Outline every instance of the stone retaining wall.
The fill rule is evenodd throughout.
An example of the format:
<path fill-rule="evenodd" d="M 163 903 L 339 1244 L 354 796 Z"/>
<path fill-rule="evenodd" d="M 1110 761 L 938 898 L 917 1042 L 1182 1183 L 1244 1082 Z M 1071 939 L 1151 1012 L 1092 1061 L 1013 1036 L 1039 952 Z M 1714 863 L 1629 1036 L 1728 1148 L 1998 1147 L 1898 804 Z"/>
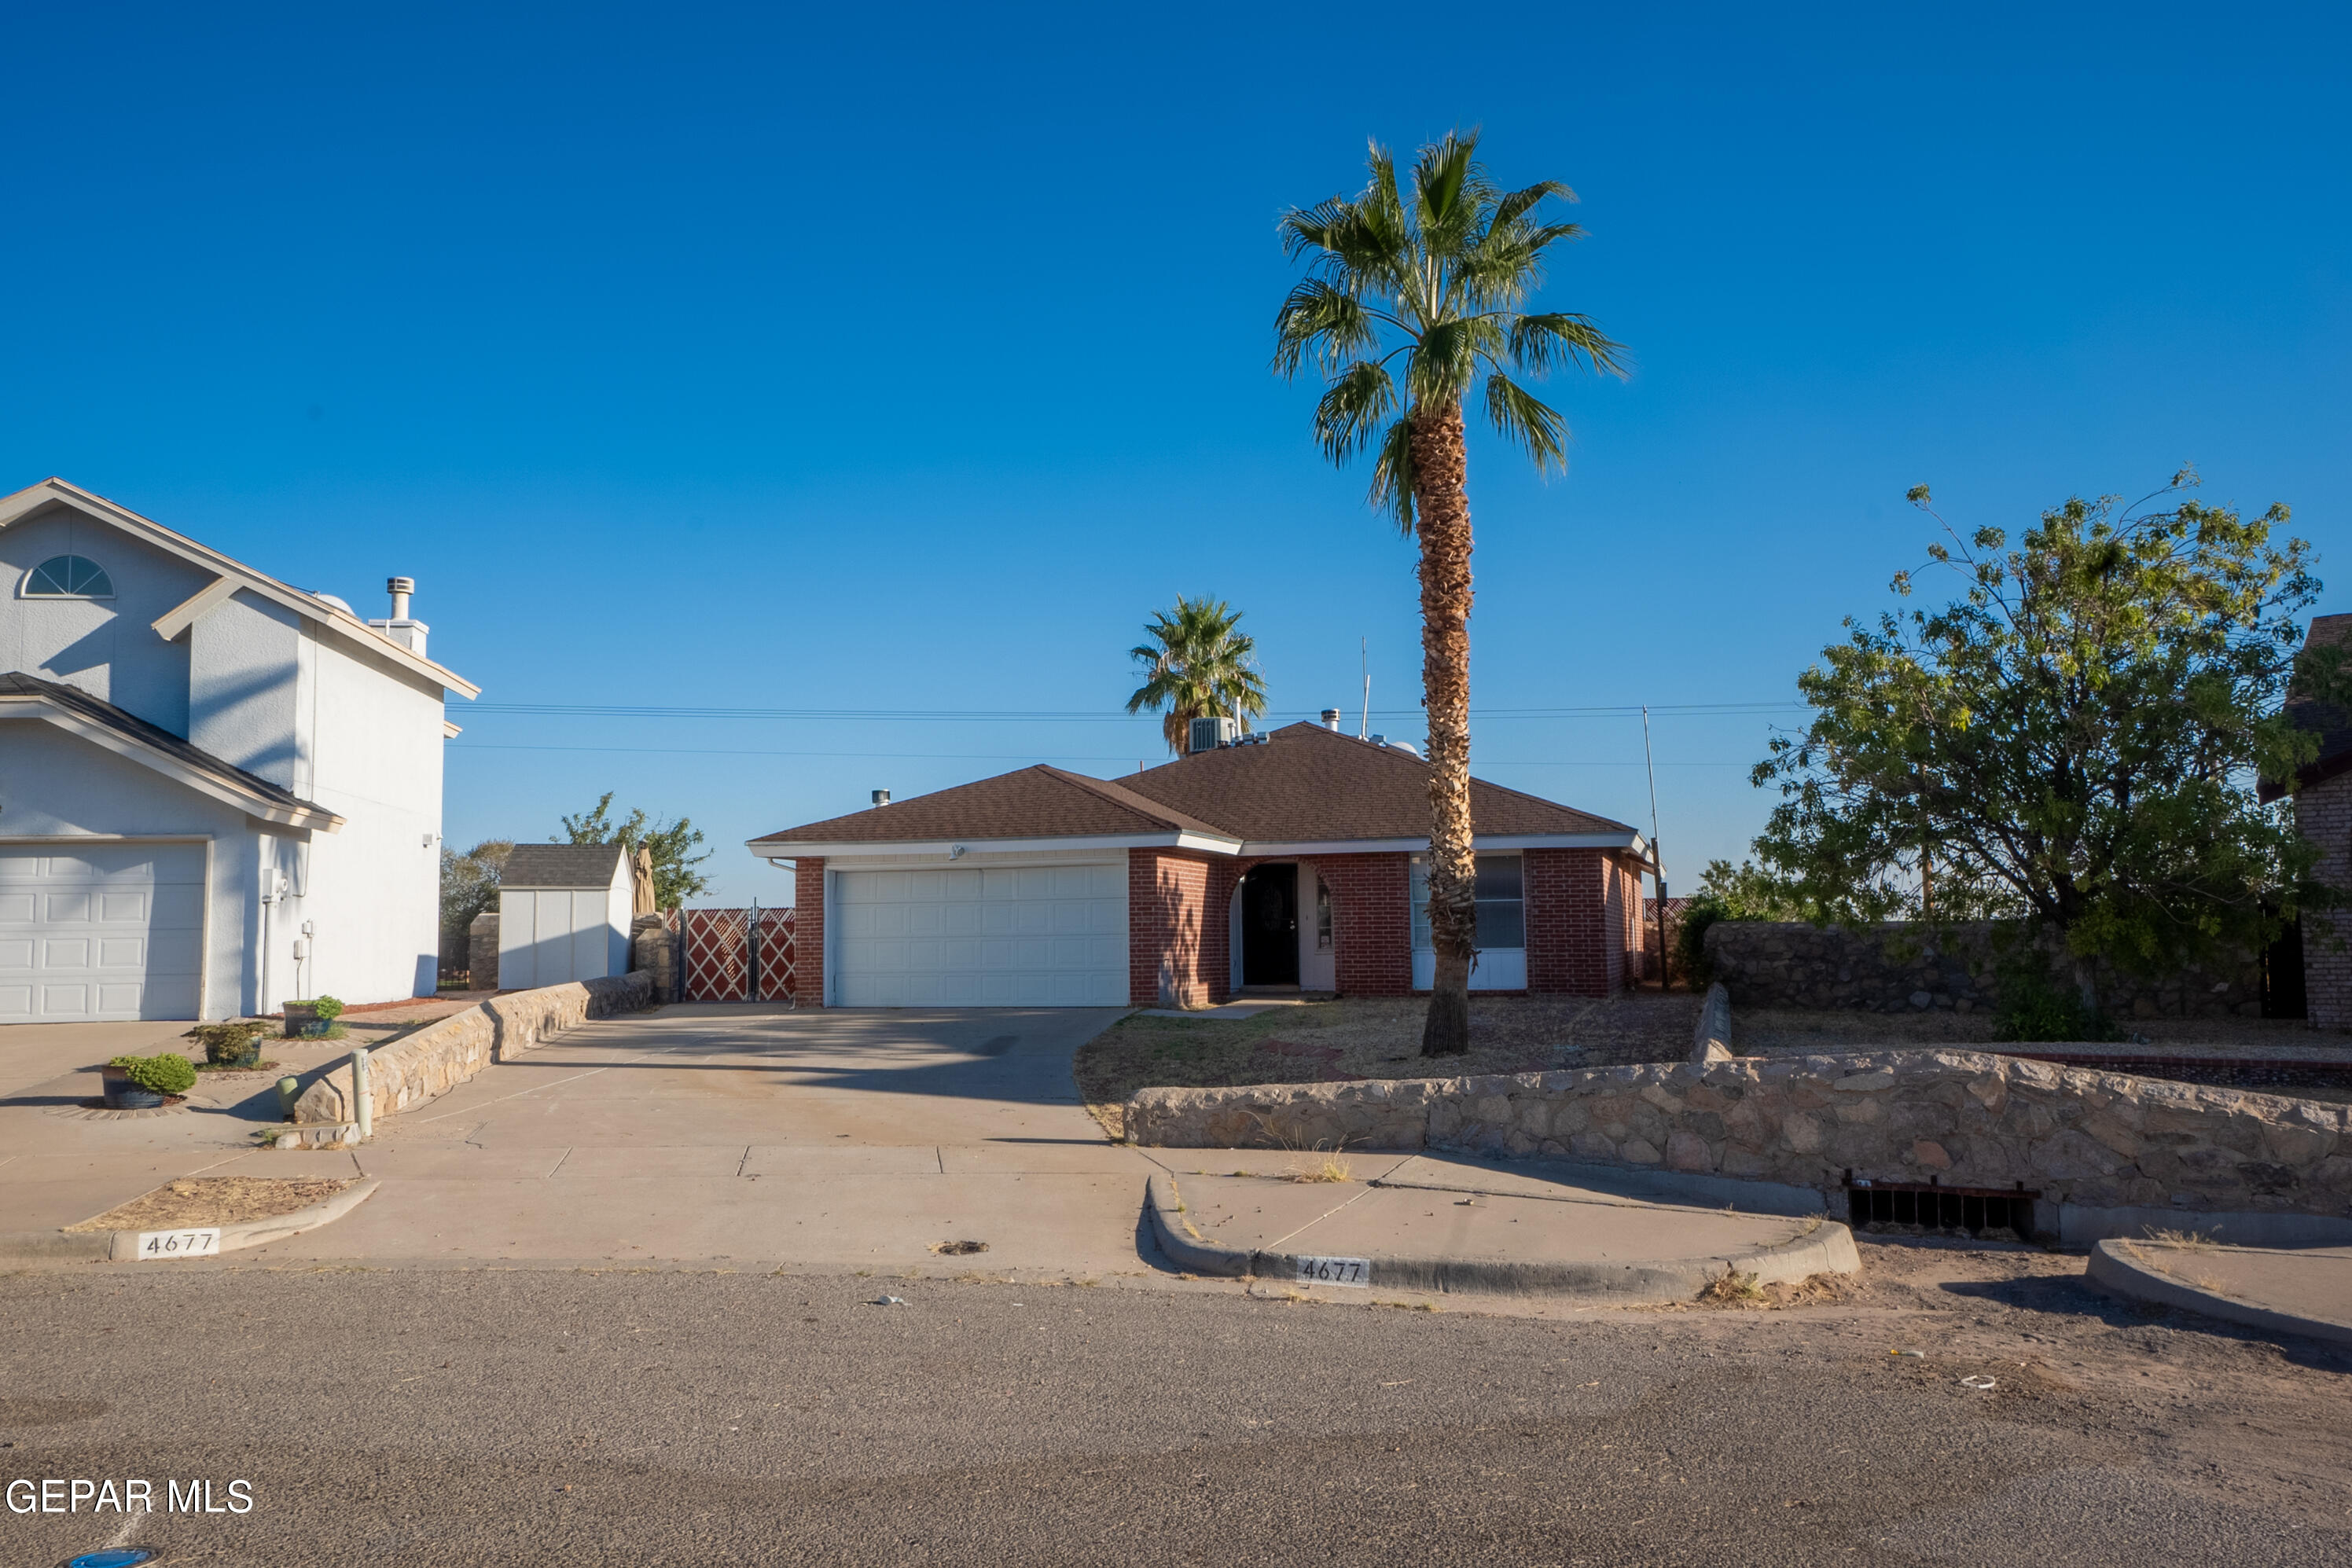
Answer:
<path fill-rule="evenodd" d="M 1145 1089 L 1125 1109 L 1130 1142 L 1168 1146 L 1439 1149 L 1491 1156 L 1544 1156 L 1776 1182 L 1842 1194 L 1848 1170 L 1858 1178 L 2008 1189 L 2020 1183 L 2049 1203 L 2089 1208 L 2352 1217 L 2352 1108 L 2325 1103 L 2133 1077 L 1971 1051 L 1912 1051 L 1632 1066 L 1510 1076 L 1213 1089 Z"/>
<path fill-rule="evenodd" d="M 1885 1011 L 1991 1010 L 1998 1002 L 1996 935 L 2004 929 L 1990 923 L 1958 924 L 1937 930 L 1907 925 L 1823 928 L 1808 924 L 1723 921 L 1707 929 L 1704 945 L 1713 978 L 1727 987 L 1735 1005 Z M 2096 977 L 2102 1007 L 2116 1017 L 2261 1016 L 2260 959 L 2251 956 L 2149 980 L 2098 965 Z M 2066 991 L 2074 988 L 2070 960 L 2045 946 L 2054 982 Z"/>
<path fill-rule="evenodd" d="M 627 975 L 504 994 L 433 1022 L 369 1054 L 371 1114 L 376 1121 L 426 1103 L 475 1075 L 492 1061 L 509 1061 L 582 1021 L 642 1009 L 651 1002 L 651 977 L 641 971 Z M 295 1105 L 295 1123 L 348 1124 L 355 1118 L 351 1068 L 347 1064 L 312 1082 Z"/>

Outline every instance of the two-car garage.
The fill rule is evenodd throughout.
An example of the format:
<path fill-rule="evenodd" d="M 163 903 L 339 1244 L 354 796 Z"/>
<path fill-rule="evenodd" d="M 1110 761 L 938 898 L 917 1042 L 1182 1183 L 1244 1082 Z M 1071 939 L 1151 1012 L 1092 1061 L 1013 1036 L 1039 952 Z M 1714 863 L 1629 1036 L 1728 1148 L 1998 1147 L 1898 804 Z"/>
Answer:
<path fill-rule="evenodd" d="M 845 870 L 830 874 L 827 928 L 828 1005 L 846 1007 L 946 1006 L 1122 1006 L 1129 998 L 1127 873 L 1124 857 L 1099 862 Z"/>

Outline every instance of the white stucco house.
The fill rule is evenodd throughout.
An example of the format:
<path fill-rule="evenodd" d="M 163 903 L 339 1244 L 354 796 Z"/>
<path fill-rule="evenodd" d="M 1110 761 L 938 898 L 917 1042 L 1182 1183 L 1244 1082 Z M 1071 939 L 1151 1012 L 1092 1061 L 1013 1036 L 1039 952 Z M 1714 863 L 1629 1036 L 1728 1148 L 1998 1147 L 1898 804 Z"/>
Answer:
<path fill-rule="evenodd" d="M 409 616 L 410 580 L 393 579 L 390 617 L 365 621 L 340 599 L 294 588 L 68 483 L 52 478 L 0 500 L 0 1022 L 221 1018 L 275 1011 L 285 1000 L 330 994 L 353 1004 L 432 994 L 436 983 L 438 871 L 446 692 L 475 697 L 479 688 L 426 657 L 426 626 Z"/>

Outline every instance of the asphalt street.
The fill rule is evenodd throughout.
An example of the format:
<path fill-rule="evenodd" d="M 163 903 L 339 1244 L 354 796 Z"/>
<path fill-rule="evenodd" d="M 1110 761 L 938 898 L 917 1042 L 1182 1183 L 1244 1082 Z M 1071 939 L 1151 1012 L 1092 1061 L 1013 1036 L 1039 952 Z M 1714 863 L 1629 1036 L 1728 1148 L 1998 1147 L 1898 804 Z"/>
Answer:
<path fill-rule="evenodd" d="M 2080 1260 L 2026 1260 L 1973 1284 L 1920 1276 L 1907 1291 L 1804 1312 L 1617 1311 L 1536 1318 L 1252 1295 L 1229 1283 L 1139 1288 L 699 1271 L 189 1266 L 169 1273 L 91 1270 L 0 1278 L 0 1478 L 173 1480 L 248 1481 L 250 1512 L 138 1514 L 127 1539 L 176 1563 L 809 1563 L 2022 1564 L 2352 1563 L 2345 1362 L 2100 1301 L 2079 1285 Z M 86 1511 L 0 1515 L 0 1560 L 40 1565 L 122 1537 L 125 1518 Z M 1883 1249 L 1876 1277 L 1920 1264 Z"/>

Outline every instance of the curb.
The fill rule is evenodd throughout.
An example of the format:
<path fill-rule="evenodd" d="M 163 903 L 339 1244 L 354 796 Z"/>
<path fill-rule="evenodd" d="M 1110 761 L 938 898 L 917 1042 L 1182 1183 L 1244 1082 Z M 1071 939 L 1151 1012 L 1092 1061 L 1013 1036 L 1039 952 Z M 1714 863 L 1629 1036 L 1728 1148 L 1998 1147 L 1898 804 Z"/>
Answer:
<path fill-rule="evenodd" d="M 2310 1318 L 2243 1301 L 2179 1281 L 2129 1257 L 2124 1249 L 2130 1244 L 2109 1239 L 2096 1242 L 2091 1251 L 2085 1280 L 2095 1287 L 2116 1295 L 2191 1311 L 2210 1317 L 2271 1332 L 2287 1333 L 2344 1344 L 2352 1344 L 2352 1322 Z"/>
<path fill-rule="evenodd" d="M 1371 1257 L 1372 1283 L 1379 1287 L 1434 1291 L 1607 1298 L 1629 1303 L 1688 1300 L 1727 1273 L 1753 1274 L 1759 1283 L 1799 1281 L 1816 1273 L 1858 1273 L 1861 1262 L 1848 1227 L 1825 1220 L 1818 1230 L 1786 1243 L 1745 1253 L 1642 1264 L 1488 1262 L 1441 1258 Z M 1185 1207 L 1172 1176 L 1156 1170 L 1148 1180 L 1146 1206 L 1154 1236 L 1171 1260 L 1196 1273 L 1282 1279 L 1297 1275 L 1298 1253 L 1230 1247 L 1199 1236 L 1185 1218 Z"/>
<path fill-rule="evenodd" d="M 139 1231 L 40 1232 L 0 1233 L 0 1261 L 61 1263 L 93 1261 L 138 1261 Z M 221 1226 L 220 1252 L 225 1253 L 283 1239 L 328 1225 L 364 1201 L 381 1186 L 380 1178 L 366 1177 L 331 1197 L 283 1215 Z"/>

